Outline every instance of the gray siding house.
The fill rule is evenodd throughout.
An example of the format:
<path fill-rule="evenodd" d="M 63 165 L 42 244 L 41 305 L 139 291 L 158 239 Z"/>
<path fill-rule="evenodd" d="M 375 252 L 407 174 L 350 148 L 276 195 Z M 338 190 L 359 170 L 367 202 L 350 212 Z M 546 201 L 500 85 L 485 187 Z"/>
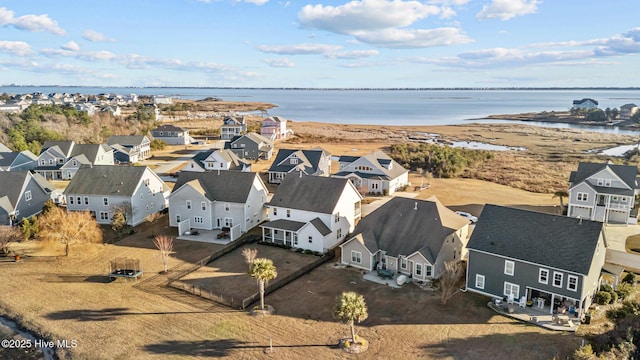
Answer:
<path fill-rule="evenodd" d="M 225 149 L 229 149 L 235 153 L 239 158 L 246 159 L 262 159 L 269 160 L 273 153 L 274 145 L 273 141 L 268 139 L 261 135 L 251 132 L 244 135 L 235 137 L 229 141 L 225 143 Z"/>
<path fill-rule="evenodd" d="M 72 141 L 59 141 L 55 142 L 47 142 L 43 145 L 42 150 L 37 160 L 37 167 L 33 170 L 48 179 L 63 179 L 68 180 L 72 178 L 80 167 L 90 167 L 96 165 L 114 165 L 114 157 L 112 148 L 105 144 L 77 144 Z"/>
<path fill-rule="evenodd" d="M 223 124 L 221 127 L 221 139 L 225 140 L 229 140 L 237 136 L 241 136 L 247 132 L 247 126 L 244 115 L 239 117 L 227 117 L 223 120 Z"/>
<path fill-rule="evenodd" d="M 58 195 L 55 186 L 38 174 L 35 174 L 28 171 L 2 171 L 0 174 L 0 200 L 0 225 L 16 225 L 24 219 L 40 213 L 46 201 L 54 198 Z"/>
<path fill-rule="evenodd" d="M 469 221 L 442 205 L 434 195 L 426 200 L 416 200 L 407 198 L 395 197 L 363 218 L 356 227 L 351 238 L 341 245 L 341 263 L 369 271 L 379 268 L 404 274 L 415 280 L 424 280 L 438 278 L 443 273 L 445 261 L 460 260 L 465 256 L 464 252 L 469 233 Z"/>
<path fill-rule="evenodd" d="M 161 140 L 165 142 L 170 145 L 185 145 L 190 144 L 193 140 L 189 134 L 189 130 L 184 129 L 170 124 L 165 124 L 167 125 L 162 125 L 156 128 L 151 131 L 151 136 L 156 140 Z"/>
<path fill-rule="evenodd" d="M 151 143 L 150 139 L 146 136 L 142 135 L 134 135 L 130 136 L 124 135 L 111 135 L 107 140 L 107 144 L 111 146 L 118 144 L 125 148 L 131 149 L 135 153 L 137 153 L 137 161 L 144 160 L 151 156 L 151 149 L 150 145 Z"/>
<path fill-rule="evenodd" d="M 234 152 L 229 149 L 212 149 L 200 152 L 199 152 L 190 159 L 181 171 L 199 172 L 220 170 L 227 171 L 225 170 L 251 172 L 251 163 L 244 159 L 239 158 Z"/>
<path fill-rule="evenodd" d="M 638 217 L 638 209 L 635 205 L 635 197 L 640 194 L 637 166 L 615 165 L 611 162 L 603 163 L 592 163 L 580 162 L 577 170 L 571 173 L 570 180 L 567 216 L 600 221 L 607 223 L 630 224 L 636 224 Z"/>
<path fill-rule="evenodd" d="M 333 175 L 333 177 L 346 178 L 350 180 L 360 192 L 365 193 L 392 194 L 402 187 L 408 185 L 408 170 L 404 168 L 397 162 L 381 151 L 376 151 L 372 153 L 360 157 L 352 156 L 340 156 L 339 161 L 339 171 Z"/>
<path fill-rule="evenodd" d="M 280 183 L 289 172 L 300 171 L 307 175 L 320 176 L 330 176 L 331 170 L 331 155 L 323 149 L 304 150 L 286 149 L 280 149 L 268 171 L 268 183 Z"/>
<path fill-rule="evenodd" d="M 563 307 L 579 316 L 591 305 L 593 296 L 599 288 L 602 268 L 605 262 L 606 247 L 602 223 L 593 221 L 486 204 L 468 243 L 468 258 L 466 280 L 467 290 L 493 297 L 529 301 L 532 306 L 538 307 L 541 311 L 552 313 Z"/>

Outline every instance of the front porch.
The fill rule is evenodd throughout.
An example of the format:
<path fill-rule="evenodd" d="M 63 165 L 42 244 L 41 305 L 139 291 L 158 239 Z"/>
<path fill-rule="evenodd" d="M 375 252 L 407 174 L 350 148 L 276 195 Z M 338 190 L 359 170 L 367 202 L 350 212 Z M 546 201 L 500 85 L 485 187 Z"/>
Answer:
<path fill-rule="evenodd" d="M 508 303 L 499 299 L 488 302 L 488 307 L 500 314 L 506 316 L 542 327 L 550 330 L 575 332 L 581 323 L 581 319 L 577 312 L 573 314 L 549 314 L 549 307 L 538 308 L 535 303 L 533 306 L 521 306 L 517 303 L 508 304 Z"/>

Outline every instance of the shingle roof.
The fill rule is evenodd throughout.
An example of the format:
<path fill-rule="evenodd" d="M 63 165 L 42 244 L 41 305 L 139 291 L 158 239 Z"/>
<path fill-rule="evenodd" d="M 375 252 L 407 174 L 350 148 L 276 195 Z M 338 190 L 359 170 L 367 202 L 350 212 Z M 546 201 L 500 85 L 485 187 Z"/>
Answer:
<path fill-rule="evenodd" d="M 373 153 L 367 154 L 360 157 L 350 162 L 351 163 L 361 158 L 365 159 L 374 166 L 376 166 L 376 170 L 380 172 L 389 177 L 389 179 L 394 179 L 400 176 L 408 171 L 382 151 L 374 151 Z M 352 173 L 355 172 L 348 169 L 344 170 L 340 173 Z M 340 160 L 345 162 L 350 159 L 347 155 L 345 158 L 341 157 Z M 391 169 L 386 168 L 391 163 Z M 364 176 L 359 174 L 362 178 Z"/>
<path fill-rule="evenodd" d="M 90 168 L 79 168 L 65 190 L 65 194 L 100 195 L 118 195 L 129 196 L 133 195 L 145 171 L 149 169 L 144 166 L 114 166 L 105 165 L 101 166 L 94 166 Z"/>
<path fill-rule="evenodd" d="M 282 219 L 271 221 L 264 223 L 259 226 L 264 227 L 273 228 L 292 231 L 296 232 L 306 225 L 308 223 Z"/>
<path fill-rule="evenodd" d="M 57 146 L 60 153 L 65 156 L 69 157 L 73 148 L 75 144 L 73 141 L 48 141 L 43 144 L 43 145 L 41 149 L 41 154 L 47 150 L 47 149 L 52 148 Z"/>
<path fill-rule="evenodd" d="M 401 255 L 406 256 L 419 252 L 429 261 L 434 264 L 442 246 L 446 238 L 458 230 L 468 225 L 468 220 L 463 218 L 440 203 L 436 197 L 433 196 L 426 200 L 418 200 L 399 197 L 395 197 L 368 215 L 362 218 L 354 230 L 354 234 L 359 234 L 370 251 L 374 252 L 380 249 L 385 251 L 388 255 L 396 257 Z"/>
<path fill-rule="evenodd" d="M 328 214 L 331 214 L 336 207 L 341 195 L 346 187 L 349 186 L 349 179 L 332 178 L 306 175 L 295 172 L 287 175 L 280 184 L 269 204 L 272 206 L 311 211 Z"/>
<path fill-rule="evenodd" d="M 237 203 L 245 203 L 247 200 L 255 179 L 258 175 L 252 172 L 222 171 L 213 171 L 209 172 L 181 172 L 171 193 L 175 192 L 185 184 L 194 180 L 198 182 L 203 190 L 205 191 L 204 195 L 210 200 L 223 201 Z"/>
<path fill-rule="evenodd" d="M 638 188 L 636 181 L 638 174 L 638 170 L 636 166 L 624 165 L 616 165 L 608 162 L 604 163 L 600 163 L 580 162 L 577 170 L 571 172 L 569 181 L 573 186 L 584 181 L 591 176 L 608 167 L 613 172 L 632 189 Z"/>
<path fill-rule="evenodd" d="M 157 131 L 168 131 L 183 132 L 186 130 L 182 128 L 174 125 L 169 124 L 165 124 L 158 127 L 153 130 L 154 132 Z"/>
<path fill-rule="evenodd" d="M 197 162 L 203 168 L 205 168 L 204 162 L 210 155 L 214 153 L 218 153 L 224 160 L 231 163 L 230 169 L 241 169 L 243 166 L 250 165 L 250 162 L 244 159 L 239 158 L 232 150 L 228 149 L 213 149 L 199 152 L 193 156 L 193 160 Z"/>
<path fill-rule="evenodd" d="M 88 160 L 92 163 L 95 163 L 99 152 L 101 150 L 104 152 L 108 152 L 111 148 L 104 144 L 75 144 L 72 149 L 70 157 L 77 156 L 81 154 L 85 155 Z"/>
<path fill-rule="evenodd" d="M 475 250 L 574 272 L 581 274 L 588 274 L 603 226 L 601 222 L 587 220 L 487 204 L 484 208 L 467 245 L 468 250 Z"/>
<path fill-rule="evenodd" d="M 325 236 L 330 235 L 331 231 L 323 221 L 318 217 L 317 217 L 313 219 L 309 222 L 321 233 L 321 235 Z"/>
<path fill-rule="evenodd" d="M 300 168 L 301 164 L 304 168 L 304 169 L 307 174 L 315 174 L 318 170 L 322 157 L 327 155 L 326 151 L 321 149 L 307 150 L 285 149 L 279 149 L 275 159 L 269 169 L 268 172 L 288 172 L 296 168 Z M 297 164 L 280 164 L 294 154 L 301 161 Z"/>
<path fill-rule="evenodd" d="M 137 146 L 142 144 L 147 136 L 141 135 L 134 135 L 130 136 L 124 135 L 111 135 L 107 140 L 107 144 L 110 145 L 118 144 L 126 146 Z"/>
<path fill-rule="evenodd" d="M 595 100 L 590 98 L 584 98 L 580 100 L 573 100 L 573 104 L 576 105 L 581 104 L 585 102 L 590 101 L 594 103 L 596 105 L 598 105 L 598 101 Z"/>
<path fill-rule="evenodd" d="M 17 203 L 21 195 L 25 183 L 30 177 L 46 192 L 52 192 L 56 188 L 39 174 L 31 173 L 28 171 L 0 171 L 0 191 L 0 198 L 4 198 L 2 206 L 6 211 L 13 211 L 13 209 Z"/>

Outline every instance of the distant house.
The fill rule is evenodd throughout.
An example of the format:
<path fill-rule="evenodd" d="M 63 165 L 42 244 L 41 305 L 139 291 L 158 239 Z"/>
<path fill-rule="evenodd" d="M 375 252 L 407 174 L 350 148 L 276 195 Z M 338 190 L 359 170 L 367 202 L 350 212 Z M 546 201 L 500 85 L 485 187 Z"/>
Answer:
<path fill-rule="evenodd" d="M 182 171 L 201 172 L 219 170 L 227 170 L 247 172 L 251 172 L 251 163 L 244 159 L 239 158 L 234 152 L 229 149 L 212 149 L 197 153 L 182 169 Z"/>
<path fill-rule="evenodd" d="M 223 120 L 223 124 L 221 127 L 221 139 L 225 140 L 229 140 L 237 136 L 244 135 L 247 131 L 247 126 L 244 115 L 239 117 L 227 117 Z"/>
<path fill-rule="evenodd" d="M 416 200 L 407 198 L 395 197 L 363 218 L 356 227 L 351 238 L 341 245 L 341 263 L 370 271 L 380 268 L 404 274 L 415 280 L 424 280 L 438 278 L 444 271 L 445 262 L 462 259 L 465 255 L 467 241 L 469 234 L 469 221 L 447 208 L 433 196 L 426 200 Z"/>
<path fill-rule="evenodd" d="M 273 116 L 264 119 L 260 130 L 260 134 L 265 137 L 273 141 L 278 140 L 284 139 L 292 135 L 293 131 L 287 129 L 287 119 L 277 116 Z"/>
<path fill-rule="evenodd" d="M 485 205 L 468 243 L 467 280 L 467 290 L 492 297 L 530 301 L 541 310 L 550 313 L 564 308 L 583 315 L 591 304 L 593 297 L 599 288 L 601 272 L 605 261 L 606 246 L 603 234 L 603 224 L 598 222 L 493 205 Z"/>
<path fill-rule="evenodd" d="M 72 141 L 52 141 L 44 143 L 40 154 L 37 160 L 37 166 L 33 170 L 48 179 L 64 179 L 68 180 L 72 178 L 80 167 L 90 167 L 96 165 L 114 165 L 114 160 L 113 151 L 111 147 L 105 144 L 77 144 Z"/>
<path fill-rule="evenodd" d="M 169 125 L 162 125 L 152 130 L 151 133 L 152 137 L 156 140 L 161 140 L 165 142 L 170 145 L 185 145 L 190 144 L 193 140 L 189 134 L 189 130 L 183 129 L 183 128 L 168 124 Z"/>
<path fill-rule="evenodd" d="M 31 170 L 37 166 L 37 161 L 38 157 L 29 151 L 27 150 L 19 152 L 14 152 L 10 151 L 6 152 L 1 151 L 2 147 L 0 145 L 0 171 Z"/>
<path fill-rule="evenodd" d="M 267 200 L 268 191 L 257 173 L 229 171 L 219 172 L 181 172 L 169 198 L 170 227 L 180 227 L 180 234 L 193 228 L 210 230 L 228 227 L 234 234 L 233 239 L 267 219 L 267 212 L 264 205 Z"/>
<path fill-rule="evenodd" d="M 590 98 L 584 98 L 580 100 L 573 100 L 573 108 L 579 109 L 592 110 L 597 108 L 598 106 L 598 101 L 595 100 Z"/>
<path fill-rule="evenodd" d="M 50 199 L 56 199 L 58 191 L 55 186 L 42 177 L 41 175 L 32 173 L 28 171 L 0 171 L 0 202 L 0 225 L 14 225 L 19 223 L 24 219 L 40 213 L 46 201 Z"/>
<path fill-rule="evenodd" d="M 138 160 L 141 161 L 146 159 L 151 156 L 151 152 L 150 141 L 148 137 L 143 135 L 135 135 L 131 136 L 123 135 L 111 135 L 107 140 L 107 144 L 111 146 L 117 144 L 122 146 L 133 150 L 138 153 Z"/>
<path fill-rule="evenodd" d="M 631 103 L 623 105 L 620 108 L 619 116 L 620 120 L 628 120 L 632 118 L 638 112 L 640 108 L 635 104 Z"/>
<path fill-rule="evenodd" d="M 132 148 L 129 148 L 118 144 L 110 145 L 113 151 L 115 163 L 120 164 L 133 164 L 138 162 L 139 160 L 140 153 Z"/>
<path fill-rule="evenodd" d="M 632 224 L 637 223 L 638 215 L 638 209 L 635 205 L 635 197 L 640 194 L 640 183 L 638 179 L 638 170 L 636 166 L 622 165 L 616 165 L 610 162 L 604 163 L 594 163 L 580 162 L 577 171 L 571 172 L 569 182 L 568 212 L 567 216 L 599 221 L 607 223 Z"/>
<path fill-rule="evenodd" d="M 235 137 L 225 143 L 225 149 L 229 149 L 236 154 L 239 158 L 256 160 L 257 159 L 262 159 L 269 160 L 273 153 L 274 145 L 272 141 L 256 133 L 249 132 L 247 134 Z"/>
<path fill-rule="evenodd" d="M 280 183 L 289 172 L 300 171 L 307 175 L 322 176 L 330 176 L 331 168 L 331 157 L 329 153 L 322 149 L 306 150 L 284 149 L 280 149 L 268 171 L 268 183 Z"/>
<path fill-rule="evenodd" d="M 75 105 L 76 110 L 81 112 L 85 112 L 90 116 L 91 116 L 95 115 L 96 111 L 96 107 L 92 104 L 88 102 L 86 103 L 77 104 L 76 107 Z"/>
<path fill-rule="evenodd" d="M 168 96 L 162 95 L 154 95 L 153 98 L 153 102 L 154 104 L 171 105 L 173 102 L 173 98 Z"/>
<path fill-rule="evenodd" d="M 305 175 L 301 173 L 291 173 L 285 177 L 268 204 L 270 217 L 270 221 L 261 225 L 263 241 L 319 252 L 327 252 L 344 240 L 348 233 L 353 231 L 356 222 L 361 216 L 361 202 L 362 198 L 351 182 L 345 179 Z"/>
<path fill-rule="evenodd" d="M 360 157 L 352 156 L 340 156 L 339 161 L 339 171 L 331 176 L 341 178 L 348 178 L 362 193 L 385 193 L 392 194 L 402 187 L 408 185 L 408 170 L 404 168 L 397 162 L 381 151 L 377 151 Z"/>
<path fill-rule="evenodd" d="M 101 110 L 101 112 L 109 112 L 111 115 L 116 116 L 121 116 L 122 114 L 120 106 L 116 105 L 110 105 L 103 107 Z"/>
<path fill-rule="evenodd" d="M 128 225 L 135 226 L 145 221 L 147 216 L 161 211 L 166 208 L 166 197 L 170 190 L 160 178 L 148 167 L 140 166 L 95 166 L 91 168 L 81 168 L 70 182 L 64 192 L 68 211 L 88 211 L 95 217 L 97 222 L 101 224 L 109 224 L 115 212 L 121 210 L 125 215 Z"/>

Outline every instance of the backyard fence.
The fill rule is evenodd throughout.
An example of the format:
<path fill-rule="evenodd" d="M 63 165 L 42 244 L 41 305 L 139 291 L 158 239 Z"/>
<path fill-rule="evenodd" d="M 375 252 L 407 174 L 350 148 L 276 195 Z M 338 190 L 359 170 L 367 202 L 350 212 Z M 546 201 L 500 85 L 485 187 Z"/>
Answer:
<path fill-rule="evenodd" d="M 231 295 L 215 292 L 211 289 L 204 289 L 204 288 L 177 280 L 169 284 L 173 288 L 184 291 L 189 293 L 221 304 L 233 308 L 240 308 L 241 302 L 237 299 L 236 299 Z"/>

